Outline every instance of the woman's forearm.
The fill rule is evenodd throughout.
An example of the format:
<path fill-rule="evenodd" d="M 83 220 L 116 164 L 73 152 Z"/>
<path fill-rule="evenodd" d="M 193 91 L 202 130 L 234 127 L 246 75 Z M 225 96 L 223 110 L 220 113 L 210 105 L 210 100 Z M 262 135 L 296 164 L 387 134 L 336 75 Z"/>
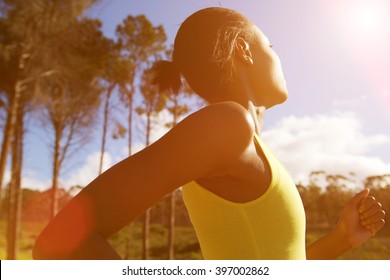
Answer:
<path fill-rule="evenodd" d="M 306 249 L 306 256 L 308 260 L 326 260 L 335 259 L 339 256 L 353 249 L 349 242 L 346 234 L 344 230 L 343 231 L 341 227 L 337 227 L 329 233 L 308 246 Z"/>

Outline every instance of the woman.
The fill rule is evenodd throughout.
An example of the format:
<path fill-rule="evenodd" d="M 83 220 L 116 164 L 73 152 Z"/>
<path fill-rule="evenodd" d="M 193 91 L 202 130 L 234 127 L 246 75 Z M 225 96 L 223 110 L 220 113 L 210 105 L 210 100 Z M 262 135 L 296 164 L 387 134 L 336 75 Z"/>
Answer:
<path fill-rule="evenodd" d="M 278 163 L 259 138 L 265 110 L 286 100 L 287 90 L 280 62 L 265 35 L 249 20 L 237 12 L 223 8 L 209 8 L 197 12 L 185 20 L 176 36 L 172 62 L 162 61 L 155 64 L 155 83 L 163 90 L 179 91 L 181 83 L 179 75 L 183 75 L 195 92 L 208 101 L 210 105 L 186 118 L 162 138 L 142 151 L 122 161 L 97 178 L 82 191 L 54 218 L 37 239 L 33 252 L 34 258 L 47 259 L 115 259 L 120 257 L 105 239 L 122 228 L 168 193 L 183 185 L 184 199 L 199 239 L 203 254 L 206 259 L 280 259 L 333 258 L 361 244 L 384 226 L 384 214 L 381 205 L 368 195 L 368 189 L 359 193 L 346 205 L 336 229 L 305 249 L 305 219 L 303 207 L 295 185 L 282 166 Z"/>

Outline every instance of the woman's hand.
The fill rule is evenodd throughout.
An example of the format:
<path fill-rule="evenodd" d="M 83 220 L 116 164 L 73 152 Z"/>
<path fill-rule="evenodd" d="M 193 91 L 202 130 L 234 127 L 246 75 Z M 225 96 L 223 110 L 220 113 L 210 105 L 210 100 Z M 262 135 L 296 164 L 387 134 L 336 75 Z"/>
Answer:
<path fill-rule="evenodd" d="M 351 246 L 351 249 L 359 246 L 377 233 L 381 229 L 382 229 L 385 223 L 384 216 L 385 218 L 385 213 L 382 209 L 382 205 L 378 202 L 372 196 L 368 196 L 370 189 L 366 189 L 355 195 L 345 206 L 341 215 L 338 225 L 339 230 L 345 234 L 347 239 Z"/>

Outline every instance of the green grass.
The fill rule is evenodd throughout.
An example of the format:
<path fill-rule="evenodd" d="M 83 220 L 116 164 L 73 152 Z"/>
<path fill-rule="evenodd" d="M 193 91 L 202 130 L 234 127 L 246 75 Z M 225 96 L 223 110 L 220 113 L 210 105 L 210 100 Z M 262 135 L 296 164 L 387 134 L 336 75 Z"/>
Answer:
<path fill-rule="evenodd" d="M 122 257 L 129 259 L 140 259 L 142 231 L 141 223 L 137 222 L 125 228 L 110 238 L 109 241 Z M 342 255 L 339 259 L 359 260 L 390 260 L 390 238 L 388 232 L 382 232 L 375 237 L 371 239 L 360 247 L 346 254 Z M 175 232 L 175 259 L 202 259 L 202 255 L 200 249 L 195 233 L 192 227 L 176 227 Z M 45 223 L 29 222 L 23 222 L 17 250 L 17 259 L 31 259 L 31 253 L 34 240 L 45 225 Z M 150 235 L 150 251 L 151 259 L 167 259 L 167 231 L 165 227 L 159 224 L 152 224 Z M 6 259 L 6 238 L 5 240 L 6 229 L 4 221 L 0 221 L 0 259 Z M 306 240 L 308 245 L 309 244 L 325 234 L 327 230 L 312 230 L 307 233 Z"/>
<path fill-rule="evenodd" d="M 140 259 L 141 254 L 142 226 L 140 223 L 135 223 L 125 228 L 110 238 L 110 242 L 122 257 L 128 259 Z M 202 259 L 202 256 L 196 235 L 192 227 L 175 227 L 175 259 Z M 167 245 L 168 233 L 166 228 L 159 224 L 152 224 L 150 230 L 150 259 L 167 259 Z"/>
<path fill-rule="evenodd" d="M 35 240 L 39 233 L 44 227 L 46 223 L 42 222 L 30 222 L 25 221 L 22 224 L 17 246 L 18 246 L 16 255 L 18 260 L 27 260 L 32 259 L 32 248 Z M 5 221 L 0 221 L 0 259 L 6 259 L 6 225 Z"/>

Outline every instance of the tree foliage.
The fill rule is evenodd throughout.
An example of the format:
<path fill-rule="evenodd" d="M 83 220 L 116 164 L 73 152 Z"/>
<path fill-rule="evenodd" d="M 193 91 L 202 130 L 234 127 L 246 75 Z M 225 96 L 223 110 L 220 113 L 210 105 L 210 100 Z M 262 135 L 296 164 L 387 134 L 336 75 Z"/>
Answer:
<path fill-rule="evenodd" d="M 0 55 L 1 65 L 0 91 L 7 96 L 7 120 L 4 128 L 2 150 L 0 164 L 0 184 L 1 186 L 9 146 L 16 123 L 16 113 L 19 107 L 26 104 L 23 100 L 29 99 L 34 106 L 40 109 L 45 108 L 46 118 L 54 127 L 56 141 L 54 165 L 58 170 L 64 158 L 72 138 L 88 126 L 93 118 L 89 109 L 98 104 L 98 94 L 96 79 L 104 61 L 107 43 L 103 35 L 100 31 L 100 21 L 82 18 L 83 11 L 95 2 L 91 0 L 77 1 L 54 0 L 50 1 L 39 0 L 35 1 L 13 1 L 9 0 L 3 2 L 2 17 L 0 23 Z M 63 152 L 58 148 L 65 132 L 67 131 Z M 92 92 L 97 96 L 92 99 L 87 94 Z M 72 113 L 72 121 L 69 117 L 71 110 L 77 113 Z M 54 177 L 58 175 L 53 175 L 53 185 L 56 185 Z M 55 170 L 54 174 L 60 173 Z"/>
<path fill-rule="evenodd" d="M 118 44 L 123 58 L 130 62 L 133 67 L 129 73 L 128 80 L 120 85 L 121 98 L 128 109 L 128 145 L 129 155 L 132 155 L 132 132 L 133 120 L 134 96 L 138 87 L 136 83 L 137 81 L 141 80 L 142 73 L 151 57 L 152 57 L 165 49 L 166 34 L 162 25 L 154 26 L 145 15 L 134 16 L 130 15 L 116 28 L 116 34 L 118 38 Z"/>
<path fill-rule="evenodd" d="M 306 186 L 301 184 L 298 187 L 305 209 L 306 214 L 307 226 L 310 229 L 326 229 L 333 228 L 337 223 L 342 210 L 347 201 L 357 192 L 359 191 L 361 187 L 370 189 L 370 195 L 374 196 L 382 205 L 385 212 L 389 213 L 390 209 L 390 175 L 373 176 L 367 178 L 359 184 L 356 180 L 355 176 L 347 176 L 336 174 L 328 174 L 323 171 L 317 171 L 311 173 L 309 182 Z M 385 232 L 390 230 L 389 224 L 385 224 L 385 229 L 381 232 Z"/>
<path fill-rule="evenodd" d="M 100 96 L 101 90 L 98 80 L 104 73 L 103 69 L 104 63 L 108 56 L 109 43 L 101 33 L 99 20 L 75 20 L 68 28 L 67 34 L 51 48 L 50 63 L 55 70 L 54 74 L 47 78 L 41 78 L 37 84 L 39 94 L 37 99 L 43 114 L 43 119 L 52 129 L 54 137 L 53 152 L 53 216 L 57 212 L 56 193 L 58 186 L 58 178 L 60 174 L 60 169 L 71 147 L 79 146 L 89 140 L 90 130 L 95 122 L 100 102 Z"/>

